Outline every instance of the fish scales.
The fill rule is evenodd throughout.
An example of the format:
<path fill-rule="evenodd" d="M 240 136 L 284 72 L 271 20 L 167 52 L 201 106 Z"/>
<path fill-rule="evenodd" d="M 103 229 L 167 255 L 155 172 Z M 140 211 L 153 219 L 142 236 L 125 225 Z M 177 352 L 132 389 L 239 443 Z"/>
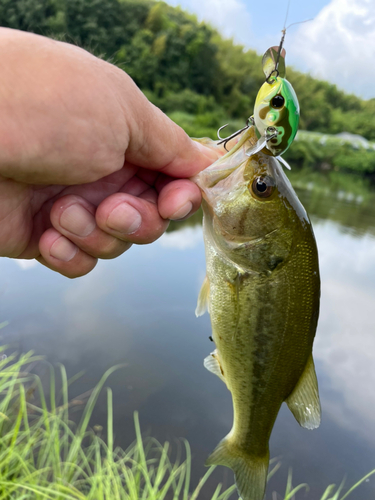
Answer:
<path fill-rule="evenodd" d="M 231 269 L 226 269 L 221 259 L 216 258 L 215 252 L 209 251 L 207 275 L 210 283 L 210 304 L 213 338 L 220 356 L 220 360 L 229 390 L 232 392 L 235 416 L 232 434 L 232 439 L 249 451 L 260 448 L 266 450 L 271 430 L 281 404 L 291 392 L 302 374 L 312 347 L 314 332 L 310 318 L 312 310 L 316 307 L 310 291 L 314 286 L 315 276 L 305 276 L 311 280 L 311 285 L 301 274 L 300 269 L 311 266 L 314 256 L 308 247 L 307 251 L 303 248 L 283 267 L 270 277 L 252 275 L 242 278 L 238 294 L 240 299 L 237 307 L 237 293 L 227 280 Z M 293 369 L 290 369 L 292 351 L 294 360 Z M 274 283 L 274 279 L 278 279 L 278 287 Z M 279 328 L 275 329 L 275 324 L 282 324 Z M 221 286 L 224 281 L 230 286 Z M 302 307 L 304 314 L 303 318 L 300 313 Z M 238 310 L 239 319 L 235 318 Z"/>
<path fill-rule="evenodd" d="M 320 421 L 320 408 L 316 378 L 312 358 L 312 349 L 319 312 L 320 284 L 317 248 L 309 219 L 277 161 L 261 153 L 246 159 L 246 141 L 242 140 L 243 158 L 237 149 L 237 167 L 230 162 L 231 152 L 197 177 L 196 181 L 203 193 L 204 229 L 207 269 L 207 275 L 199 300 L 198 310 L 203 311 L 203 301 L 207 302 L 216 350 L 205 362 L 206 367 L 223 379 L 232 395 L 234 416 L 232 429 L 209 457 L 207 464 L 226 465 L 234 470 L 238 490 L 244 500 L 263 500 L 269 460 L 268 442 L 281 405 L 285 400 L 300 424 L 311 429 L 317 427 Z M 263 192 L 253 193 L 264 179 L 268 179 L 270 191 L 265 199 Z M 245 132 L 250 145 L 255 142 L 254 131 Z"/>

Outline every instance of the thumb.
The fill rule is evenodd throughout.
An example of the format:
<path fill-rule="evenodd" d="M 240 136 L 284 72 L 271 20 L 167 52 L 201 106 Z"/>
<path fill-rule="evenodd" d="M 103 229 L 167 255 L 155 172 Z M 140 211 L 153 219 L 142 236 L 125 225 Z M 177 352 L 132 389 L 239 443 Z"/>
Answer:
<path fill-rule="evenodd" d="M 129 142 L 126 153 L 126 160 L 136 166 L 159 171 L 174 177 L 190 177 L 207 167 L 219 158 L 222 154 L 221 148 L 210 148 L 189 138 L 187 134 L 158 108 L 148 101 L 142 92 L 133 84 L 136 98 L 131 100 L 131 105 L 130 115 L 132 119 L 128 120 L 129 132 Z M 126 108 L 129 114 L 129 101 Z"/>

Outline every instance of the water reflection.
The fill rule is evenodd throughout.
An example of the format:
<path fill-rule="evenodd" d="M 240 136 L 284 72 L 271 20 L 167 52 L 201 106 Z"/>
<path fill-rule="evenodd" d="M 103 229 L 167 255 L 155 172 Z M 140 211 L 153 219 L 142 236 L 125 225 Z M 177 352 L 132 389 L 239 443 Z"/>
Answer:
<path fill-rule="evenodd" d="M 194 314 L 197 295 L 205 273 L 204 249 L 198 215 L 183 225 L 173 224 L 170 231 L 154 245 L 134 248 L 126 255 L 114 261 L 102 261 L 90 275 L 72 282 L 39 266 L 1 259 L 0 266 L 2 276 L 0 318 L 11 322 L 2 332 L 2 340 L 23 351 L 30 349 L 47 355 L 49 360 L 66 363 L 70 376 L 83 369 L 86 373 L 73 390 L 73 397 L 91 388 L 109 366 L 124 362 L 126 367 L 115 373 L 108 382 L 114 390 L 115 410 L 115 430 L 117 442 L 125 446 L 134 439 L 132 413 L 139 409 L 143 429 L 161 440 L 186 437 L 192 445 L 194 481 L 204 473 L 203 461 L 230 428 L 232 417 L 230 394 L 218 378 L 203 369 L 202 361 L 212 348 L 208 315 L 196 320 Z M 371 193 L 361 203 L 340 198 L 336 192 L 318 196 L 314 190 L 303 190 L 299 194 L 313 221 L 320 255 L 322 282 L 321 316 L 315 346 L 315 356 L 323 409 L 323 421 L 320 429 L 310 432 L 300 428 L 286 407 L 280 412 L 271 440 L 271 455 L 282 457 L 283 467 L 272 480 L 266 498 L 270 500 L 273 489 L 283 492 L 288 468 L 293 467 L 295 482 L 307 481 L 312 488 L 308 498 L 315 499 L 330 482 L 340 483 L 345 474 L 350 485 L 375 466 L 375 420 L 372 415 L 375 405 L 374 332 L 375 276 L 375 204 Z M 375 483 L 371 480 L 355 493 L 356 500 L 367 500 L 375 495 Z M 103 397 L 92 423 L 105 426 L 105 401 Z M 219 467 L 211 484 L 213 489 L 215 479 L 232 483 L 232 473 Z"/>
<path fill-rule="evenodd" d="M 337 412 L 337 404 L 332 407 L 332 401 L 327 400 L 325 410 L 341 425 L 353 430 L 375 444 L 375 421 L 373 413 L 375 406 L 375 392 L 371 389 L 375 384 L 374 355 L 375 351 L 374 320 L 375 288 L 375 239 L 367 234 L 357 239 L 348 234 L 342 234 L 337 226 L 331 222 L 317 225 L 316 232 L 321 257 L 322 279 L 322 306 L 319 333 L 316 344 L 316 353 L 329 382 L 328 388 L 341 394 L 340 410 Z"/>

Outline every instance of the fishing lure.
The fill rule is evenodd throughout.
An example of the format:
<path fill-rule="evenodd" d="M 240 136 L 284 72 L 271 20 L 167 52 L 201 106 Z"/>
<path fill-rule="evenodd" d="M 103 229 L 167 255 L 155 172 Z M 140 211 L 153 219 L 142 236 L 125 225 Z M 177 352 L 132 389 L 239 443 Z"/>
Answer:
<path fill-rule="evenodd" d="M 269 48 L 265 53 L 262 60 L 263 71 L 266 78 L 257 95 L 255 102 L 253 115 L 248 119 L 245 127 L 226 138 L 221 138 L 220 133 L 227 125 L 220 128 L 218 132 L 219 144 L 223 144 L 225 148 L 229 141 L 253 126 L 259 141 L 246 154 L 251 156 L 261 151 L 266 154 L 276 157 L 283 165 L 290 169 L 290 165 L 280 156 L 289 148 L 295 137 L 298 129 L 300 108 L 296 94 L 291 84 L 285 79 L 285 51 L 283 47 L 286 31 L 284 27 L 279 46 Z"/>

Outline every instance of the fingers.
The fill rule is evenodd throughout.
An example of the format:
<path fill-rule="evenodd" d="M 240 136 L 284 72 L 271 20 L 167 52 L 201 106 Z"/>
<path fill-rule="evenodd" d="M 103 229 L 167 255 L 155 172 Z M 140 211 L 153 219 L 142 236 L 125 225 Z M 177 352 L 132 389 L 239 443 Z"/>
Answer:
<path fill-rule="evenodd" d="M 193 214 L 199 207 L 201 203 L 201 193 L 198 187 L 191 181 L 183 179 L 184 180 L 175 180 L 167 182 L 164 186 L 159 184 L 155 186 L 160 189 L 158 203 L 158 209 L 161 216 L 166 219 L 177 220 L 184 219 Z"/>
<path fill-rule="evenodd" d="M 100 229 L 120 240 L 140 244 L 145 244 L 153 242 L 161 236 L 166 230 L 168 226 L 168 221 L 164 220 L 160 215 L 156 203 L 156 193 L 151 189 L 141 194 L 140 197 L 135 197 L 126 193 L 118 193 L 111 196 L 104 200 L 99 206 L 96 213 L 96 221 Z"/>
<path fill-rule="evenodd" d="M 78 248 L 89 255 L 95 258 L 108 259 L 114 258 L 120 255 L 130 248 L 131 243 L 120 240 L 106 233 L 99 228 L 96 222 L 95 217 L 96 207 L 81 197 L 74 195 L 68 195 L 61 198 L 53 205 L 50 215 L 51 223 L 56 230 Z"/>
<path fill-rule="evenodd" d="M 85 275 L 95 267 L 98 258 L 105 259 L 115 258 L 129 249 L 132 243 L 144 244 L 153 242 L 161 236 L 169 224 L 159 214 L 155 203 L 157 195 L 153 188 L 145 191 L 138 197 L 123 193 L 118 193 L 107 198 L 96 208 L 86 200 L 76 195 L 67 195 L 58 200 L 52 207 L 50 217 L 53 228 L 44 232 L 39 241 L 39 250 L 41 255 L 38 259 L 41 263 L 67 277 L 72 278 Z"/>
<path fill-rule="evenodd" d="M 91 271 L 95 266 L 98 260 L 81 250 L 68 239 L 64 236 L 54 229 L 48 229 L 42 236 L 39 242 L 40 257 L 36 259 L 47 267 L 67 277 L 72 278 L 83 276 Z"/>
<path fill-rule="evenodd" d="M 68 195 L 58 200 L 52 207 L 50 215 L 51 223 L 55 227 L 44 232 L 39 241 L 39 250 L 41 255 L 38 259 L 42 264 L 59 273 L 70 278 L 74 278 L 85 275 L 95 267 L 98 258 L 107 259 L 117 257 L 130 248 L 131 243 L 122 241 L 100 230 L 95 222 L 95 207 L 81 197 L 73 195 Z"/>

